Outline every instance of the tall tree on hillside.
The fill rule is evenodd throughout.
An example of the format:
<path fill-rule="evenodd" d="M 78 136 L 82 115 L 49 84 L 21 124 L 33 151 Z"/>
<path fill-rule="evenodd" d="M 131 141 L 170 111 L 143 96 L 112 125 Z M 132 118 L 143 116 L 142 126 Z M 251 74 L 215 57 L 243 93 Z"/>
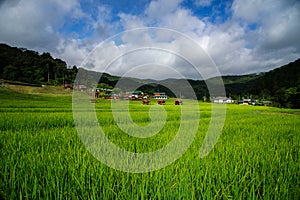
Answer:
<path fill-rule="evenodd" d="M 19 74 L 19 72 L 18 68 L 12 65 L 7 65 L 9 66 L 4 67 L 3 72 L 3 77 L 8 80 L 12 80 L 14 81 L 18 80 Z"/>
<path fill-rule="evenodd" d="M 66 73 L 67 67 L 67 66 L 66 62 L 60 59 L 56 59 L 54 60 L 55 64 L 54 75 L 55 84 L 64 84 L 64 78 Z"/>
<path fill-rule="evenodd" d="M 47 75 L 47 78 L 46 79 L 48 84 L 50 83 L 50 79 L 52 74 L 53 74 L 54 66 L 55 64 L 52 57 L 50 53 L 43 53 L 41 56 L 42 60 L 42 64 L 41 62 L 43 68 L 44 68 Z"/>

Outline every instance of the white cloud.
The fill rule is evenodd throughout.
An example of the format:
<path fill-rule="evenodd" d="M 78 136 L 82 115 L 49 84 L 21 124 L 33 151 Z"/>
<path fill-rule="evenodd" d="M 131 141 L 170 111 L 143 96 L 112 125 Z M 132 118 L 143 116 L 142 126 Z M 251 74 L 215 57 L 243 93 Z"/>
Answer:
<path fill-rule="evenodd" d="M 149 29 L 137 29 L 123 33 L 112 39 L 100 44 L 83 64 L 84 66 L 94 70 L 109 73 L 116 75 L 122 75 L 136 68 L 137 67 L 147 65 L 172 67 L 171 68 L 175 71 L 181 74 L 181 76 L 175 76 L 178 78 L 182 77 L 198 79 L 203 78 L 201 77 L 207 78 L 218 75 L 210 59 L 201 48 L 201 47 L 190 38 L 182 34 L 172 31 L 169 29 L 159 29 L 151 28 Z M 167 70 L 157 70 L 157 67 L 152 67 L 143 72 L 146 72 L 138 78 L 143 78 L 166 79 L 175 74 L 171 75 Z M 197 70 L 201 70 L 201 75 L 199 74 Z M 135 74 L 141 74 L 140 72 Z"/>
<path fill-rule="evenodd" d="M 58 31 L 59 28 L 63 26 L 65 16 L 70 15 L 75 18 L 82 17 L 82 13 L 80 9 L 80 6 L 77 0 L 70 0 L 64 1 L 54 0 L 50 1 L 28 0 L 18 0 L 13 4 L 7 3 L 10 1 L 4 1 L 0 6 L 0 24 L 1 28 L 0 33 L 0 41 L 3 42 L 8 43 L 13 46 L 24 47 L 42 52 L 47 51 L 56 54 L 59 46 L 62 39 L 62 35 Z"/>
<path fill-rule="evenodd" d="M 62 58 L 70 65 L 75 65 L 79 66 L 84 60 L 89 53 L 91 49 L 87 43 L 81 40 L 77 39 L 78 40 L 72 39 L 68 40 L 61 40 L 59 45 L 57 47 L 57 52 L 55 52 L 53 56 L 57 57 Z"/>
<path fill-rule="evenodd" d="M 161 24 L 159 24 L 163 27 L 167 27 L 176 30 L 181 31 L 187 33 L 196 33 L 201 34 L 205 27 L 205 23 L 198 18 L 192 15 L 190 11 L 186 9 L 178 9 L 177 11 L 171 14 L 165 16 L 162 20 Z"/>
<path fill-rule="evenodd" d="M 213 1 L 214 0 L 195 0 L 195 2 L 194 2 L 196 6 L 201 7 L 206 7 L 211 6 L 211 5 Z"/>
<path fill-rule="evenodd" d="M 232 6 L 233 13 L 234 17 L 241 18 L 242 18 L 250 22 L 257 22 L 259 21 L 267 15 L 269 14 L 267 13 L 272 11 L 269 9 L 273 7 L 272 3 L 271 5 L 269 4 L 275 1 L 269 0 L 234 0 Z M 272 6 L 267 8 L 266 7 L 266 6 Z"/>
<path fill-rule="evenodd" d="M 101 38 L 102 39 L 109 36 L 110 35 L 113 28 L 112 24 L 110 24 L 110 23 L 112 19 L 111 12 L 111 8 L 107 6 L 99 6 L 98 9 L 97 19 L 95 20 L 93 20 L 93 29 L 96 30 L 97 36 Z"/>
<path fill-rule="evenodd" d="M 32 47 L 37 46 L 41 47 L 58 39 L 58 35 L 53 30 L 52 24 L 48 23 L 44 20 L 46 13 L 43 11 L 45 10 L 42 6 L 38 4 L 38 1 L 19 1 L 16 5 L 12 6 L 5 2 L 1 5 L 0 10 L 0 22 L 1 26 L 0 37 L 2 41 L 9 41 L 14 45 L 24 45 Z M 57 23 L 55 19 L 52 23 Z"/>
<path fill-rule="evenodd" d="M 145 26 L 145 22 L 140 18 L 137 16 L 128 14 L 120 13 L 119 16 L 121 19 L 121 23 L 126 31 L 127 30 L 128 30 L 136 28 L 140 28 Z"/>
<path fill-rule="evenodd" d="M 300 3 L 294 7 L 290 7 L 283 11 L 277 13 L 271 16 L 268 20 L 264 22 L 261 28 L 263 39 L 267 48 L 279 48 L 293 46 L 293 45 L 300 50 L 299 41 L 300 29 L 300 25 L 299 21 L 300 17 Z"/>
<path fill-rule="evenodd" d="M 269 49 L 278 49 L 283 48 L 297 44 L 297 48 L 299 48 L 298 36 L 300 35 L 300 25 L 299 21 L 300 17 L 300 2 L 293 0 L 282 1 L 262 0 L 235 0 L 232 5 L 233 13 L 233 18 L 239 20 L 243 20 L 244 24 L 255 24 L 258 28 L 250 32 L 252 38 L 251 43 L 256 47 L 260 46 Z"/>
<path fill-rule="evenodd" d="M 180 3 L 184 0 L 153 0 L 145 11 L 145 14 L 150 18 L 154 19 L 158 19 L 162 18 L 167 14 L 175 12 L 180 7 Z"/>
<path fill-rule="evenodd" d="M 264 0 L 235 0 L 232 5 L 233 13 L 233 18 L 235 23 L 243 23 L 245 26 L 252 25 L 256 26 L 253 30 L 249 30 L 245 35 L 245 41 L 251 46 L 251 50 L 249 53 L 252 59 L 247 62 L 252 64 L 253 68 L 257 71 L 270 69 L 276 67 L 294 60 L 300 56 L 300 41 L 299 43 L 300 27 L 299 21 L 300 17 L 300 2 L 295 0 L 280 1 Z"/>

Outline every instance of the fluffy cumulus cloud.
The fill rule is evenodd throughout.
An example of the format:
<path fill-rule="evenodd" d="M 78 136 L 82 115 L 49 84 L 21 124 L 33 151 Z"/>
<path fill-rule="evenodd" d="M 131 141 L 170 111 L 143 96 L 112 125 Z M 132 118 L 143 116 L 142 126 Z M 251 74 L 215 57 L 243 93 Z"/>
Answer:
<path fill-rule="evenodd" d="M 52 55 L 66 60 L 69 65 L 77 64 L 79 67 L 84 60 L 84 67 L 99 71 L 104 71 L 118 75 L 127 74 L 139 76 L 145 72 L 144 78 L 154 78 L 161 79 L 180 74 L 190 78 L 200 78 L 191 63 L 204 67 L 201 72 L 204 77 L 217 75 L 211 69 L 210 59 L 215 63 L 222 74 L 242 74 L 266 71 L 294 60 L 300 56 L 300 44 L 299 40 L 300 30 L 300 2 L 296 0 L 235 0 L 226 2 L 226 13 L 219 13 L 220 4 L 213 0 L 198 0 L 192 1 L 191 5 L 186 4 L 187 0 L 161 0 L 143 1 L 147 2 L 140 12 L 128 12 L 128 9 L 115 11 L 113 5 L 104 4 L 91 0 L 84 3 L 79 0 L 68 0 L 64 1 L 56 0 L 43 1 L 35 0 L 5 0 L 0 2 L 0 41 L 14 45 L 41 51 L 50 51 Z M 207 17 L 201 17 L 201 11 L 209 7 L 217 17 L 213 20 Z M 160 27 L 165 29 L 144 31 L 143 27 Z M 131 31 L 118 34 L 123 31 L 137 28 L 137 31 Z M 93 9 L 86 9 L 86 5 L 93 5 Z M 181 33 L 171 32 L 166 29 L 172 29 Z M 170 72 L 169 67 L 174 68 L 174 73 Z M 153 70 L 149 70 L 149 65 L 153 65 Z"/>
<path fill-rule="evenodd" d="M 80 8 L 80 3 L 76 0 L 68 0 L 64 1 L 54 0 L 49 1 L 29 0 L 3 0 L 0 5 L 0 23 L 1 27 L 0 32 L 0 42 L 4 42 L 14 46 L 23 47 L 36 50 L 41 52 L 45 51 L 50 52 L 58 57 L 61 56 L 72 64 L 72 58 L 76 57 L 73 50 L 71 46 L 77 46 L 79 45 L 64 37 L 60 30 L 66 22 L 66 19 L 71 20 L 76 20 L 87 17 Z M 78 57 L 82 56 L 79 53 Z M 64 47 L 61 45 L 67 45 Z M 67 50 L 72 50 L 71 52 Z"/>
<path fill-rule="evenodd" d="M 262 44 L 268 48 L 277 48 L 289 46 L 293 44 L 297 41 L 300 29 L 300 25 L 298 22 L 300 15 L 300 3 L 297 1 L 288 0 L 286 1 L 267 1 L 261 1 L 248 7 L 249 2 L 239 1 L 235 1 L 233 5 L 234 17 L 242 19 L 249 23 L 257 24 L 259 28 L 253 31 L 256 35 Z M 249 8 L 247 13 L 246 10 L 247 8 Z"/>
<path fill-rule="evenodd" d="M 263 67 L 272 68 L 277 65 L 279 66 L 299 57 L 300 53 L 300 41 L 299 43 L 300 25 L 297 20 L 300 19 L 300 2 L 295 0 L 280 1 L 264 0 L 265 1 L 259 0 L 255 1 L 249 0 L 243 1 L 237 0 L 232 3 L 233 17 L 233 22 L 241 22 L 246 26 L 250 27 L 252 26 L 256 28 L 246 28 L 244 39 L 249 48 L 249 59 L 248 63 L 254 67 L 253 71 L 258 70 Z"/>
<path fill-rule="evenodd" d="M 2 41 L 10 41 L 10 43 L 17 45 L 23 45 L 31 47 L 44 47 L 52 44 L 51 48 L 55 47 L 58 43 L 60 36 L 56 29 L 64 24 L 64 16 L 72 12 L 73 12 L 80 16 L 80 12 L 78 12 L 77 7 L 79 6 L 78 2 L 70 0 L 64 1 L 46 1 L 42 3 L 38 0 L 32 0 L 28 1 L 24 0 L 13 0 L 12 2 L 7 0 L 8 1 L 2 1 L 0 9 L 0 22 L 1 26 L 0 37 Z"/>
<path fill-rule="evenodd" d="M 214 23 L 195 15 L 189 8 L 182 6 L 182 1 L 178 0 L 174 1 L 157 0 L 151 2 L 146 8 L 144 13 L 140 15 L 135 15 L 119 14 L 124 29 L 135 28 L 150 26 L 165 27 L 179 31 L 195 40 L 212 59 L 222 74 L 243 74 L 267 71 L 273 68 L 289 62 L 299 57 L 300 53 L 298 37 L 300 34 L 300 26 L 297 20 L 300 19 L 299 10 L 300 3 L 298 1 L 238 0 L 233 1 L 230 8 L 232 14 L 227 20 L 222 23 Z M 159 37 L 146 40 L 147 34 L 144 35 L 137 35 L 127 36 L 127 40 L 133 43 L 141 43 L 145 46 L 152 44 L 164 46 Z M 178 41 L 166 44 L 175 51 L 184 55 L 188 54 L 192 55 L 198 53 L 190 49 L 179 48 L 183 45 L 173 45 L 181 43 Z M 213 1 L 195 1 L 197 5 L 203 7 L 210 6 Z M 135 57 L 135 62 L 146 62 L 144 56 Z M 189 76 L 193 78 L 197 78 L 197 76 L 193 76 L 193 70 L 187 68 L 183 65 L 180 69 L 191 70 Z M 126 65 L 124 60 L 122 69 L 128 70 L 131 65 Z M 179 59 L 171 59 L 170 65 L 174 65 L 174 60 Z M 179 69 L 180 61 L 174 66 Z M 194 55 L 196 61 L 197 55 Z"/>
<path fill-rule="evenodd" d="M 43 46 L 58 40 L 58 36 L 54 30 L 52 25 L 59 23 L 59 19 L 53 19 L 46 6 L 45 7 L 38 4 L 38 1 L 15 1 L 12 3 L 9 1 L 5 1 L 1 3 L 0 12 L 0 22 L 1 26 L 0 37 L 2 41 L 8 41 L 14 45 L 37 46 Z M 52 24 L 44 20 L 46 16 L 52 19 L 53 24 Z"/>

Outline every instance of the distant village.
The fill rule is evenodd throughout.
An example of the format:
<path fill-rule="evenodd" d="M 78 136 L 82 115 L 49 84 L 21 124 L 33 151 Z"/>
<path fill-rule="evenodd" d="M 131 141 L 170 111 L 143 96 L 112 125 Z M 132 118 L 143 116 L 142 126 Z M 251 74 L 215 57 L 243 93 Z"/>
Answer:
<path fill-rule="evenodd" d="M 167 96 L 165 92 L 154 92 L 153 94 L 149 94 L 144 92 L 140 90 L 138 90 L 123 92 L 118 89 L 116 91 L 112 89 L 100 88 L 96 88 L 95 91 L 95 95 L 94 93 L 95 98 L 103 98 L 111 100 L 115 99 L 116 101 L 117 99 L 124 100 L 141 100 L 143 104 L 147 104 L 147 106 L 150 102 L 149 99 L 151 98 L 155 100 L 157 100 L 158 104 L 165 104 L 165 100 L 169 99 L 168 98 L 168 94 Z M 175 100 L 175 104 L 178 105 L 182 103 L 182 100 Z M 179 102 L 181 103 L 176 103 Z"/>
<path fill-rule="evenodd" d="M 112 89 L 96 88 L 95 91 L 95 98 L 102 98 L 100 97 L 107 99 L 112 99 L 131 100 L 143 100 L 148 99 L 151 97 L 154 99 L 160 100 L 161 99 L 168 99 L 168 96 L 164 93 L 166 92 L 156 92 L 152 94 L 151 95 L 140 90 L 137 90 L 124 92 L 117 90 L 117 92 L 116 92 Z"/>
<path fill-rule="evenodd" d="M 211 100 L 211 102 L 221 104 L 229 104 L 236 103 L 242 105 L 246 105 L 263 106 L 271 106 L 272 102 L 268 100 L 261 100 L 248 98 L 244 98 L 240 100 L 234 100 L 230 97 L 212 97 Z"/>
<path fill-rule="evenodd" d="M 97 98 L 102 98 L 110 100 L 140 100 L 144 104 L 149 105 L 150 99 L 157 100 L 158 104 L 165 104 L 166 100 L 171 98 L 164 92 L 155 92 L 150 94 L 146 92 L 140 90 L 128 91 L 125 92 L 118 88 L 114 89 L 108 88 L 95 88 L 92 90 L 94 98 L 90 100 L 95 103 Z M 236 104 L 243 105 L 264 106 L 271 106 L 273 102 L 265 99 L 261 100 L 249 98 L 233 99 L 230 97 L 218 96 L 216 97 L 204 98 L 203 101 L 206 102 L 211 102 L 217 104 Z M 175 105 L 179 105 L 183 104 L 183 97 L 178 98 L 180 99 L 175 99 L 174 102 Z M 79 85 L 74 88 L 81 91 L 86 91 L 87 87 L 84 85 Z M 65 89 L 73 89 L 72 85 L 65 85 Z"/>

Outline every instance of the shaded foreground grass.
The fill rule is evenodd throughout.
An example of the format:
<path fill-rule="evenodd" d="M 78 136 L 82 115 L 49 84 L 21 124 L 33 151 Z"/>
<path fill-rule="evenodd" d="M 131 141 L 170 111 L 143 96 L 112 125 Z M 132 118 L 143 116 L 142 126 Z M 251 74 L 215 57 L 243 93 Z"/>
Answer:
<path fill-rule="evenodd" d="M 200 121 L 198 133 L 193 143 L 184 155 L 172 164 L 160 170 L 152 172 L 139 174 L 126 173 L 112 169 L 99 162 L 87 151 L 77 135 L 72 115 L 71 96 L 67 95 L 23 95 L 6 91 L 1 91 L 0 120 L 0 197 L 6 199 L 147 199 L 299 199 L 300 191 L 299 175 L 300 171 L 299 157 L 300 141 L 300 111 L 274 108 L 228 105 L 226 121 L 221 137 L 216 145 L 209 155 L 202 159 L 197 156 L 210 121 L 210 104 L 200 103 Z M 110 102 L 103 100 L 96 104 L 97 115 L 100 123 L 109 139 L 121 147 L 130 151 L 148 152 L 161 148 L 169 142 L 175 135 L 180 122 L 178 115 L 179 107 L 170 102 L 164 106 L 168 115 L 164 131 L 148 139 L 138 139 L 121 132 L 116 125 L 110 111 Z M 145 125 L 149 122 L 148 107 L 143 105 L 139 102 L 134 102 L 130 105 L 133 120 L 140 125 Z"/>

